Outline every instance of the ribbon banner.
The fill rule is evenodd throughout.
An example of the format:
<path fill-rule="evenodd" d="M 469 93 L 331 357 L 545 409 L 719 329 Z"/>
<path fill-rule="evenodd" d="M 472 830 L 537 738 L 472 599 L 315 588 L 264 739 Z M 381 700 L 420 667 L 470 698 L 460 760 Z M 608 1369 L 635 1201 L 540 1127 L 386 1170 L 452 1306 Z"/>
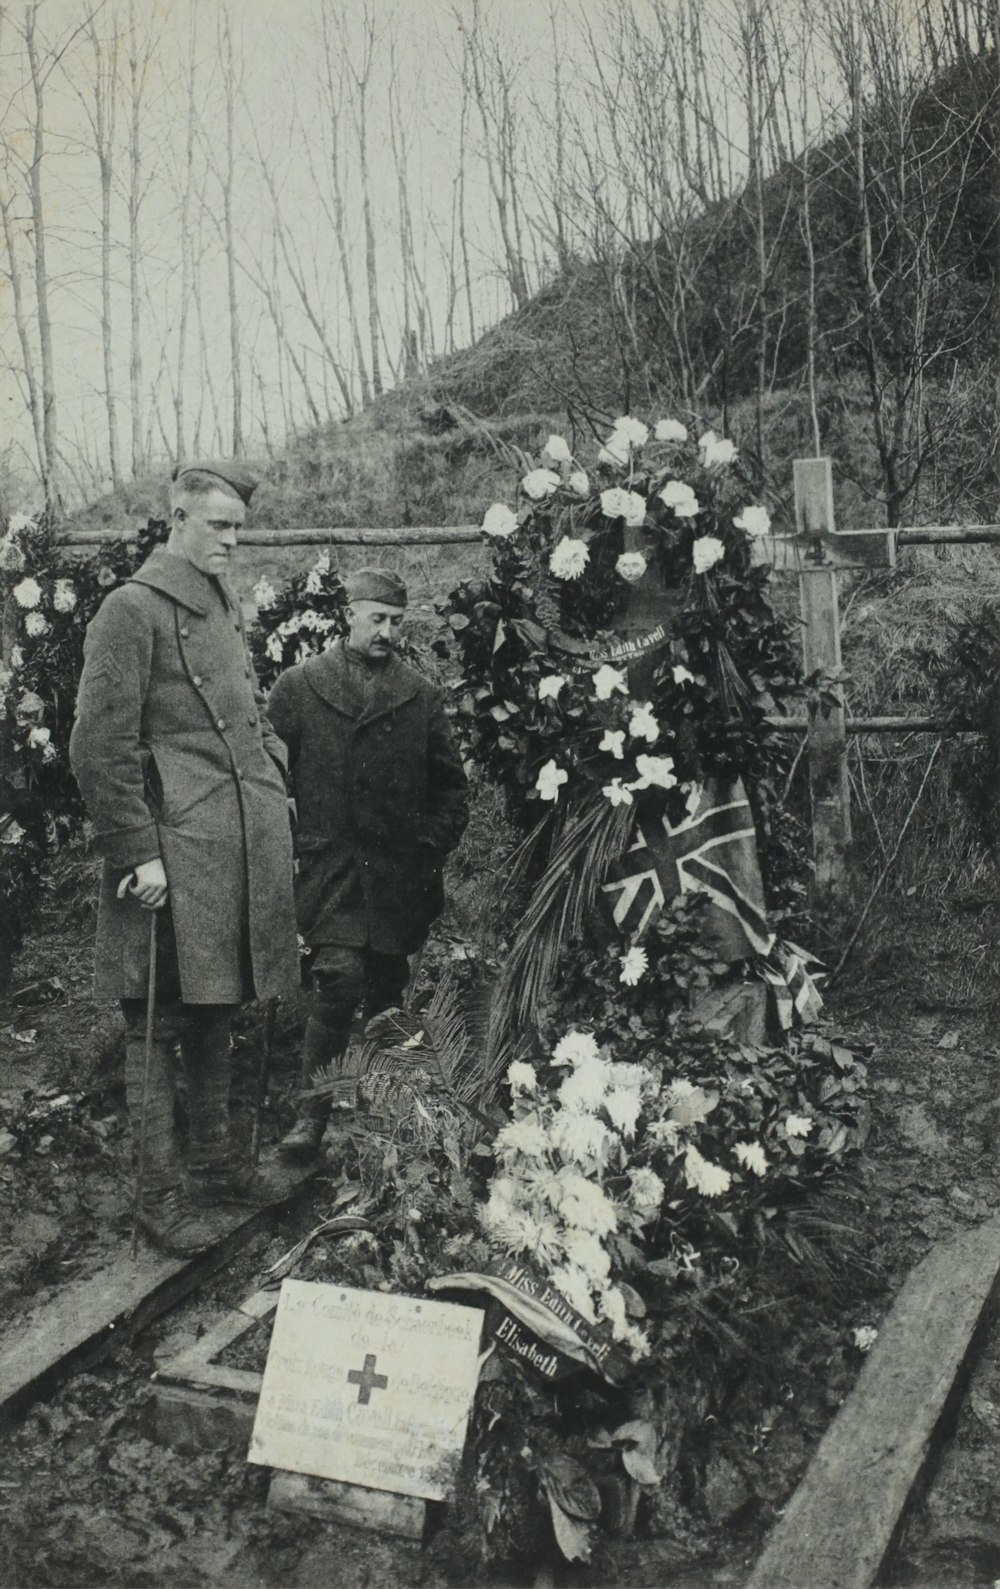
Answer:
<path fill-rule="evenodd" d="M 628 1359 L 613 1343 L 609 1334 L 586 1321 L 551 1284 L 527 1265 L 513 1260 L 504 1260 L 490 1273 L 465 1272 L 431 1278 L 427 1283 L 429 1290 L 486 1291 L 501 1307 L 487 1315 L 495 1340 L 549 1379 L 558 1379 L 570 1370 L 570 1362 L 589 1368 L 612 1384 L 623 1384 L 629 1369 Z"/>

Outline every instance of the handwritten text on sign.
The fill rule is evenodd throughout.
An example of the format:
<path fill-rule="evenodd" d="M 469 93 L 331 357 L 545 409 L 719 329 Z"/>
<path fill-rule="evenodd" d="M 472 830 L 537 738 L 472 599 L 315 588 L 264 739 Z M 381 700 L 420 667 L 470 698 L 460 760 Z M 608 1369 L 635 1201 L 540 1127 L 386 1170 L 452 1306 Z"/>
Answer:
<path fill-rule="evenodd" d="M 483 1312 L 473 1308 L 287 1279 L 282 1287 L 249 1453 L 250 1462 L 429 1499 L 448 1499 L 460 1461 L 475 1385 Z"/>

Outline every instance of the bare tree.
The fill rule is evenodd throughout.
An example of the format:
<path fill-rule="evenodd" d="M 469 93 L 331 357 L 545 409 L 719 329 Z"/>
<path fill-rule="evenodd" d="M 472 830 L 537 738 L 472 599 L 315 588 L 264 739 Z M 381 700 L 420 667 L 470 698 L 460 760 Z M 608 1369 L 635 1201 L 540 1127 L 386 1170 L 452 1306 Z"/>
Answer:
<path fill-rule="evenodd" d="M 56 382 L 47 260 L 47 223 L 43 189 L 46 149 L 45 92 L 50 73 L 62 52 L 50 52 L 44 62 L 40 56 L 37 26 L 40 0 L 31 0 L 25 11 L 25 40 L 29 63 L 34 109 L 32 128 L 32 154 L 29 174 L 34 248 L 36 309 L 41 371 L 41 413 L 44 460 L 42 473 L 46 507 L 57 516 L 61 511 L 59 432 L 56 397 Z"/>
<path fill-rule="evenodd" d="M 117 488 L 121 479 L 117 409 L 117 391 L 114 362 L 114 331 L 112 311 L 112 201 L 115 155 L 118 73 L 116 59 L 118 48 L 118 8 L 114 5 L 100 12 L 102 22 L 110 24 L 110 43 L 106 42 L 98 25 L 98 12 L 91 12 L 85 25 L 93 57 L 93 69 L 90 81 L 92 102 L 82 92 L 80 96 L 90 123 L 99 174 L 101 205 L 101 330 L 109 467 L 113 486 Z"/>
<path fill-rule="evenodd" d="M 128 80 L 128 179 L 127 192 L 130 325 L 129 383 L 130 394 L 132 471 L 136 477 L 147 472 L 148 463 L 143 430 L 143 340 L 142 307 L 144 300 L 142 277 L 143 246 L 140 225 L 141 213 L 149 182 L 143 168 L 143 115 L 147 77 L 156 46 L 156 34 L 151 24 L 140 30 L 137 19 L 136 0 L 129 0 L 128 32 L 126 61 Z"/>

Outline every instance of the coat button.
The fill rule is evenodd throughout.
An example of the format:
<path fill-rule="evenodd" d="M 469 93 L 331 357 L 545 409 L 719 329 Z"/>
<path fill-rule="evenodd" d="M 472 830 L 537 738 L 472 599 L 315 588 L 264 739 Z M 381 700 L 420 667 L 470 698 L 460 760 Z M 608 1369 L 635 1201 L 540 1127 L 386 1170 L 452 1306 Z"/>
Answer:
<path fill-rule="evenodd" d="M 247 719 L 249 726 L 256 726 L 258 720 L 256 714 L 249 714 Z"/>
<path fill-rule="evenodd" d="M 203 681 L 201 676 L 196 674 L 193 677 L 192 681 L 195 687 L 201 688 Z"/>
<path fill-rule="evenodd" d="M 226 720 L 220 717 L 217 721 L 217 728 L 221 731 L 226 730 Z"/>
<path fill-rule="evenodd" d="M 184 626 L 179 631 L 181 638 L 186 639 L 190 637 L 190 631 L 188 627 Z"/>

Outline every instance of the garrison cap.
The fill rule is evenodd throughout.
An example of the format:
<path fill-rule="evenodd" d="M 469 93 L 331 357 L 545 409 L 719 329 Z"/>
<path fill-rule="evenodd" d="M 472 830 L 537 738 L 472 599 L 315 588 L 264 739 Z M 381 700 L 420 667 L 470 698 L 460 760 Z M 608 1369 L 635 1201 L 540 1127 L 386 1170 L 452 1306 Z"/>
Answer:
<path fill-rule="evenodd" d="M 172 479 L 175 484 L 183 485 L 183 477 L 190 473 L 208 474 L 216 477 L 235 492 L 247 506 L 260 480 L 243 464 L 237 460 L 215 459 L 196 459 L 178 465 L 173 472 Z"/>
<path fill-rule="evenodd" d="M 397 574 L 386 568 L 362 568 L 348 575 L 344 582 L 349 602 L 366 600 L 379 602 L 385 605 L 402 608 L 406 606 L 408 598 L 405 584 Z"/>

